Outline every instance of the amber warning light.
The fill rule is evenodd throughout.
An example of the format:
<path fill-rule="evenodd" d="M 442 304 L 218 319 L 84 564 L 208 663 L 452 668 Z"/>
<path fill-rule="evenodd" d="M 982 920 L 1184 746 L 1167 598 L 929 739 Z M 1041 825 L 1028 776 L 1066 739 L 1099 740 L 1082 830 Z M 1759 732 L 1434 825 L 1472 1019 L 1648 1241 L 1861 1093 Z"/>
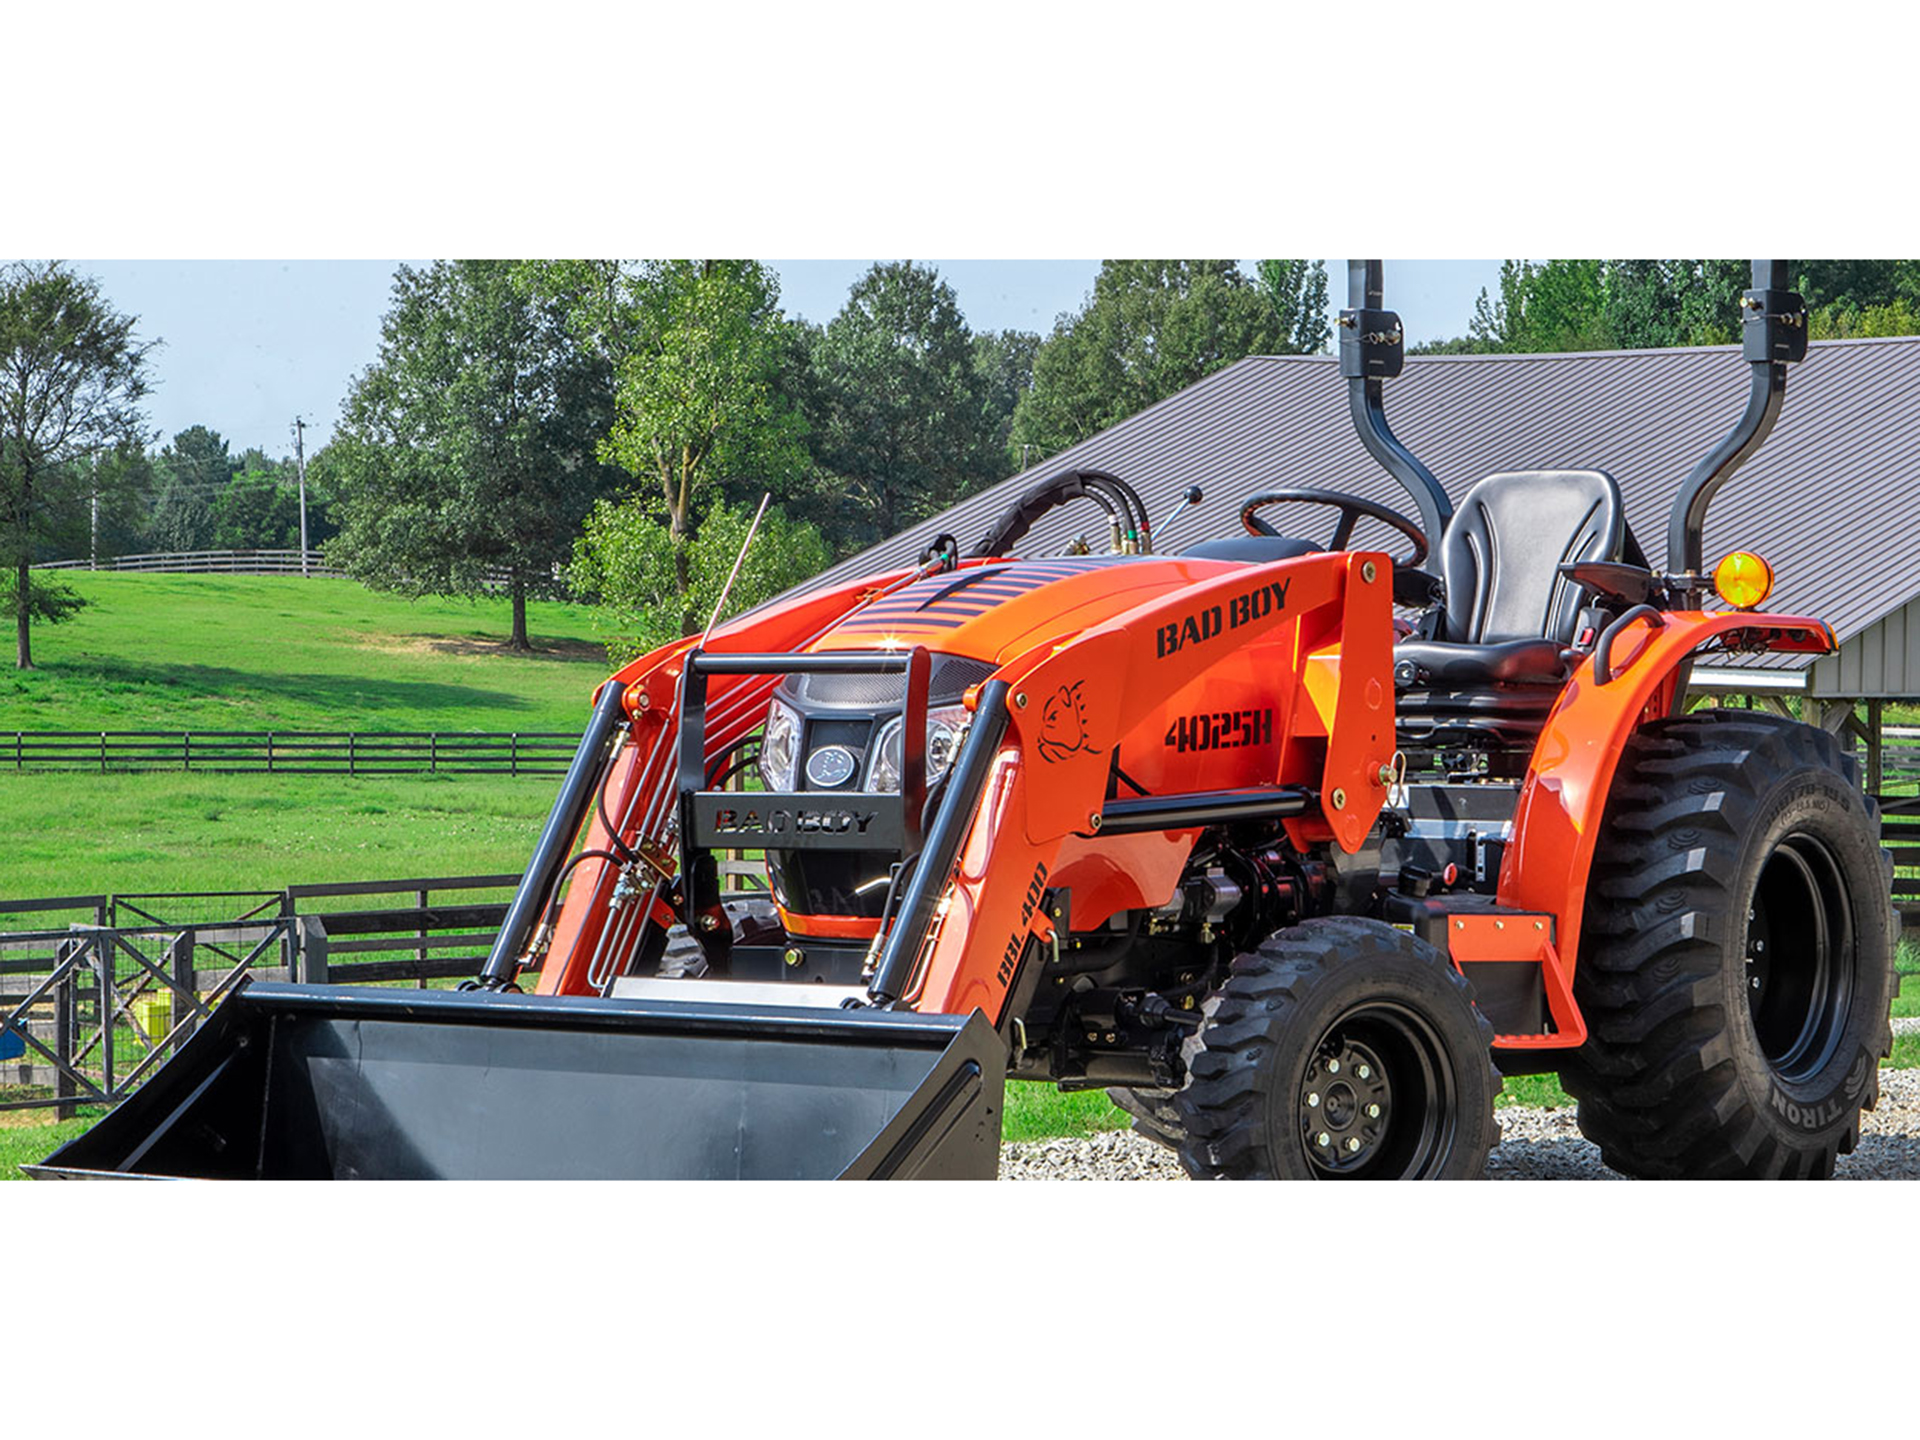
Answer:
<path fill-rule="evenodd" d="M 1765 600 L 1773 588 L 1774 576 L 1770 565 L 1758 555 L 1748 552 L 1734 552 L 1724 558 L 1714 571 L 1714 586 L 1720 597 L 1736 610 L 1753 610 Z"/>

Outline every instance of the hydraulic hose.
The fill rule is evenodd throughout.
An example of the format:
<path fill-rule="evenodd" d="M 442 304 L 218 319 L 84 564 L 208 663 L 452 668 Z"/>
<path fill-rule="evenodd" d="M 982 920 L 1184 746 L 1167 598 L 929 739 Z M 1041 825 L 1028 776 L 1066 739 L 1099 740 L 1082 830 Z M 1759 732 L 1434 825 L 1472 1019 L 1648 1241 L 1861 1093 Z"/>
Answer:
<path fill-rule="evenodd" d="M 521 957 L 566 865 L 574 840 L 595 797 L 601 769 L 606 763 L 608 745 L 624 712 L 623 687 L 610 681 L 605 685 L 500 930 L 477 979 L 481 989 L 503 989 L 514 983 Z"/>

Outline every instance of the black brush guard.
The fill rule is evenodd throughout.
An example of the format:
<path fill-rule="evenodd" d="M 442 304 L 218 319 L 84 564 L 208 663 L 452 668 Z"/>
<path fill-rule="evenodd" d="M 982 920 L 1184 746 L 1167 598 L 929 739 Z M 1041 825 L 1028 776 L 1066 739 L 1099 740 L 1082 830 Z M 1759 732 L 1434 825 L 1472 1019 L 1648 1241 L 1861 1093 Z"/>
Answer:
<path fill-rule="evenodd" d="M 1007 726 L 1004 682 L 989 682 L 923 845 L 914 804 L 923 794 L 927 657 L 923 650 L 866 661 L 850 657 L 690 656 L 688 675 L 698 700 L 704 674 L 863 667 L 907 672 L 905 799 L 889 796 L 905 848 L 919 851 L 865 1007 L 772 1006 L 726 1001 L 723 982 L 689 988 L 689 1000 L 533 996 L 507 989 L 591 804 L 620 713 L 617 686 L 603 694 L 475 991 L 445 992 L 245 983 L 140 1090 L 78 1139 L 26 1171 L 37 1178 L 386 1179 L 630 1179 L 995 1178 L 998 1170 L 1006 1046 L 984 1016 L 925 1015 L 887 1007 L 903 990 Z M 784 798 L 701 791 L 702 707 L 693 703 L 682 735 L 688 914 L 699 916 L 711 854 L 692 837 L 715 823 L 707 807 Z"/>
<path fill-rule="evenodd" d="M 511 994 L 395 991 L 254 983 L 229 998 L 156 1077 L 87 1132 L 26 1171 L 38 1178 L 373 1179 L 777 1179 L 994 1178 L 997 1168 L 1006 1052 L 985 1018 L 678 1002 L 538 998 Z"/>

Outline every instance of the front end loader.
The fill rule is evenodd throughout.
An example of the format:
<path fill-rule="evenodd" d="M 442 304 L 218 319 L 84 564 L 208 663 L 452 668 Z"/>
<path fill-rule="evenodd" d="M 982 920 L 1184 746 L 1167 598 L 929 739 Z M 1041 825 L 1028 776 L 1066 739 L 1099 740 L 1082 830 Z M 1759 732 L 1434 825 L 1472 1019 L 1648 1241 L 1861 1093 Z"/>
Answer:
<path fill-rule="evenodd" d="M 1501 1075 L 1559 1071 L 1610 1166 L 1644 1176 L 1816 1176 L 1853 1146 L 1887 1050 L 1895 925 L 1873 804 L 1827 732 L 1770 716 L 1684 712 L 1689 667 L 1712 650 L 1827 652 L 1834 637 L 1817 618 L 1763 613 L 1765 564 L 1742 554 L 1706 574 L 1700 537 L 1711 496 L 1770 430 L 1806 333 L 1781 262 L 1758 262 L 1745 306 L 1748 412 L 1679 489 L 1664 569 L 1648 564 L 1604 471 L 1575 469 L 1490 475 L 1454 500 L 1386 425 L 1382 383 L 1400 372 L 1400 324 L 1382 305 L 1379 262 L 1354 263 L 1339 366 L 1361 442 L 1410 493 L 1418 519 L 1338 491 L 1269 489 L 1245 499 L 1243 531 L 1159 555 L 1141 497 L 1117 475 L 1073 470 L 1027 492 L 972 548 L 941 535 L 915 566 L 791 598 L 643 657 L 609 679 L 489 958 L 456 994 L 247 984 L 141 1092 L 37 1168 L 39 1176 L 843 1178 L 994 1176 L 1007 1077 L 1106 1090 L 1196 1178 L 1461 1178 L 1484 1171 Z M 1036 518 L 1069 503 L 1106 513 L 1110 553 L 1015 557 Z M 1339 517 L 1324 543 L 1281 531 L 1267 517 L 1282 505 L 1330 507 Z M 1405 553 L 1349 548 L 1362 520 L 1396 531 Z"/>

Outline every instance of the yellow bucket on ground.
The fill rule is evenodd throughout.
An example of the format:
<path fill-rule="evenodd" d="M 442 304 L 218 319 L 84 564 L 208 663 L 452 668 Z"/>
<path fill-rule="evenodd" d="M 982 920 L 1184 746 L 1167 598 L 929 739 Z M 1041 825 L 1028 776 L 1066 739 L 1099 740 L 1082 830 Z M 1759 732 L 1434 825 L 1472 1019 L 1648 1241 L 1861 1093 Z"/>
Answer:
<path fill-rule="evenodd" d="M 138 1028 L 150 1045 L 157 1046 L 165 1040 L 172 1027 L 171 1000 L 164 996 L 141 996 L 134 999 L 129 1007 Z"/>

